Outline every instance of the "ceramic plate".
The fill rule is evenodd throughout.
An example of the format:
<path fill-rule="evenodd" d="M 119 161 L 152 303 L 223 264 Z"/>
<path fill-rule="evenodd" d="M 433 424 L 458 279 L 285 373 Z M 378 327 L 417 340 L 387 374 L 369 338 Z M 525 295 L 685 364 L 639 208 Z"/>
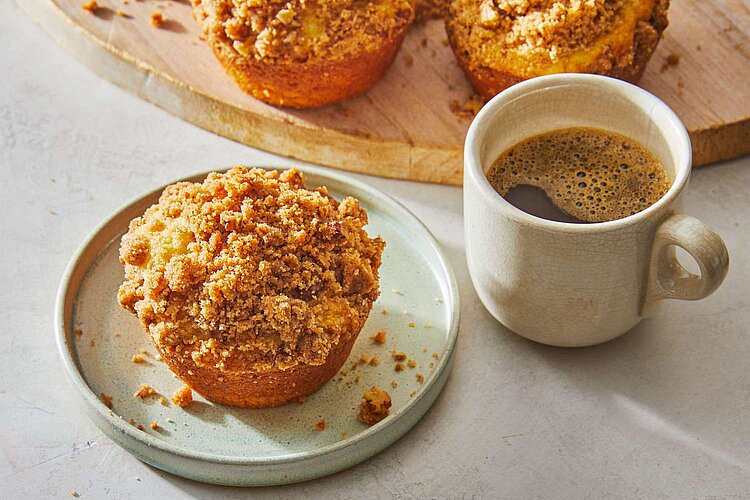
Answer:
<path fill-rule="evenodd" d="M 387 242 L 381 269 L 381 292 L 343 370 L 303 403 L 270 409 L 241 409 L 213 404 L 194 393 L 196 401 L 184 410 L 171 403 L 170 397 L 182 384 L 155 356 L 155 352 L 136 318 L 120 308 L 115 296 L 124 274 L 118 259 L 119 242 L 130 221 L 157 200 L 163 186 L 125 206 L 96 229 L 77 253 L 63 278 L 57 300 L 56 335 L 63 362 L 94 423 L 108 436 L 138 458 L 165 471 L 196 480 L 220 484 L 256 486 L 289 483 L 311 479 L 342 470 L 375 455 L 398 439 L 421 418 L 437 397 L 448 376 L 459 325 L 458 292 L 451 268 L 433 237 L 412 213 L 384 193 L 342 175 L 305 167 L 309 186 L 327 185 L 330 194 L 340 200 L 347 194 L 358 198 L 369 214 L 368 234 L 381 236 Z M 393 400 L 390 416 L 370 428 L 356 419 L 363 390 L 374 385 L 387 389 Z M 417 365 L 397 373 L 391 350 L 404 351 Z M 142 384 L 148 384 L 162 395 L 140 399 L 133 396 Z M 388 332 L 384 346 L 370 339 L 379 329 Z M 378 366 L 359 363 L 361 355 L 379 358 Z M 135 364 L 131 358 L 145 348 L 145 363 Z M 112 411 L 102 402 L 102 394 L 112 397 Z M 203 180 L 205 174 L 184 180 Z M 155 431 L 149 427 L 153 421 L 159 424 Z M 315 425 L 324 420 L 323 431 Z"/>

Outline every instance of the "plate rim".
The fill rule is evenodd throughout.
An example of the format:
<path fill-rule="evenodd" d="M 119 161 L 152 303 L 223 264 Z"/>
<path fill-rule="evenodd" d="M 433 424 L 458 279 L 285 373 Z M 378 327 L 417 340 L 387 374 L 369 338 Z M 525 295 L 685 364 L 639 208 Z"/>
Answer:
<path fill-rule="evenodd" d="M 385 192 L 360 180 L 319 167 L 275 165 L 247 167 L 281 171 L 296 168 L 306 175 L 311 175 L 324 181 L 330 180 L 365 193 L 379 202 L 389 205 L 388 209 L 405 214 L 407 218 L 398 220 L 400 226 L 404 222 L 416 226 L 429 245 L 436 253 L 448 286 L 447 290 L 450 298 L 448 334 L 444 350 L 427 384 L 408 403 L 391 414 L 391 418 L 386 419 L 353 436 L 313 450 L 293 453 L 267 458 L 250 456 L 240 457 L 223 455 L 180 447 L 137 430 L 115 413 L 110 415 L 109 410 L 93 391 L 86 381 L 71 353 L 70 337 L 66 331 L 65 305 L 69 294 L 76 291 L 71 289 L 71 281 L 85 253 L 101 233 L 123 212 L 147 199 L 158 195 L 169 185 L 182 181 L 195 182 L 203 179 L 212 172 L 226 172 L 230 168 L 216 168 L 181 177 L 132 198 L 111 212 L 86 236 L 71 258 L 62 276 L 55 300 L 54 321 L 56 344 L 68 378 L 91 411 L 115 427 L 115 431 L 161 452 L 188 459 L 224 465 L 245 466 L 259 465 L 268 466 L 288 464 L 310 459 L 318 459 L 366 441 L 399 422 L 399 418 L 419 405 L 420 401 L 428 395 L 430 386 L 440 380 L 451 367 L 451 363 L 457 340 L 460 320 L 460 297 L 456 278 L 447 256 L 434 236 L 424 223 L 403 204 Z M 94 424 L 102 430 L 97 419 L 91 418 Z M 128 447 L 113 439 L 119 445 L 130 451 Z M 397 439 L 414 425 L 398 434 Z M 421 414 L 414 423 L 421 419 Z M 385 446 L 390 446 L 395 440 Z"/>

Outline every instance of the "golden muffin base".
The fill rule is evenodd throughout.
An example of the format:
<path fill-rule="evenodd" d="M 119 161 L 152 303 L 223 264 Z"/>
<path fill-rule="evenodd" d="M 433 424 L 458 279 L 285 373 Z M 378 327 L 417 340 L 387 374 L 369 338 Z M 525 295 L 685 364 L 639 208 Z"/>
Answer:
<path fill-rule="evenodd" d="M 243 91 L 262 101 L 272 105 L 300 109 L 320 106 L 344 100 L 362 94 L 375 85 L 392 63 L 405 36 L 405 29 L 395 37 L 385 40 L 378 51 L 360 53 L 355 56 L 333 61 L 316 61 L 301 63 L 271 63 L 240 55 L 226 45 L 215 41 L 210 43 L 217 58 L 227 73 Z"/>
<path fill-rule="evenodd" d="M 635 83 L 640 79 L 661 38 L 661 34 L 668 24 L 667 17 L 669 0 L 656 0 L 650 19 L 638 22 L 633 33 L 632 44 L 628 39 L 623 43 L 612 45 L 595 59 L 588 64 L 580 66 L 569 72 L 598 74 L 612 77 Z M 476 91 L 485 99 L 490 99 L 508 87 L 527 79 L 556 72 L 541 71 L 528 75 L 520 75 L 509 68 L 512 64 L 505 68 L 490 67 L 477 64 L 472 58 L 471 48 L 464 46 L 465 37 L 460 34 L 460 27 L 450 13 L 445 19 L 445 27 L 449 42 L 460 66 Z"/>
<path fill-rule="evenodd" d="M 223 371 L 216 368 L 198 366 L 188 358 L 181 357 L 167 346 L 154 343 L 155 347 L 169 368 L 195 391 L 214 403 L 247 408 L 261 408 L 281 406 L 296 401 L 316 391 L 336 374 L 346 361 L 357 338 L 356 334 L 332 348 L 324 364 L 315 366 L 302 364 L 283 370 L 277 369 L 265 372 L 243 371 Z"/>

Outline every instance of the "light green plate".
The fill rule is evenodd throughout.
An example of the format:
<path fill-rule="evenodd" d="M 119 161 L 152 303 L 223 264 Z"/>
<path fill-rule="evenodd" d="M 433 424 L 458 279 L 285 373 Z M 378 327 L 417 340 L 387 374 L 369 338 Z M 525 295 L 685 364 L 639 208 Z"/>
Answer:
<path fill-rule="evenodd" d="M 381 236 L 387 243 L 381 269 L 381 293 L 345 367 L 347 376 L 337 376 L 303 403 L 263 410 L 241 409 L 212 404 L 197 395 L 194 404 L 182 410 L 168 400 L 181 384 L 161 362 L 154 359 L 154 350 L 136 318 L 120 308 L 115 296 L 124 274 L 118 259 L 118 244 L 130 221 L 156 202 L 163 186 L 127 205 L 98 227 L 74 257 L 61 283 L 56 306 L 56 334 L 62 361 L 92 420 L 108 436 L 138 458 L 165 471 L 196 480 L 220 484 L 258 486 L 302 481 L 337 472 L 371 457 L 397 440 L 423 416 L 441 391 L 449 372 L 459 325 L 458 291 L 451 268 L 433 237 L 415 216 L 383 192 L 342 175 L 305 167 L 309 186 L 327 185 L 330 194 L 340 200 L 347 194 L 358 198 L 369 214 L 368 234 Z M 386 389 L 394 400 L 390 416 L 370 428 L 356 419 L 362 392 L 374 384 Z M 391 350 L 404 351 L 418 366 L 396 373 Z M 165 406 L 156 396 L 142 400 L 134 397 L 141 384 L 149 384 L 169 401 Z M 363 355 L 380 358 L 377 366 L 359 364 L 354 371 L 349 367 Z M 379 330 L 387 330 L 387 343 L 379 346 L 369 338 Z M 143 348 L 148 349 L 147 364 L 134 364 L 131 358 Z M 100 398 L 102 393 L 113 397 L 113 411 L 109 411 Z M 142 432 L 128 422 L 132 419 L 145 428 Z M 324 419 L 325 430 L 316 430 L 315 424 Z M 148 424 L 157 421 L 160 429 L 152 430 Z M 185 180 L 202 180 L 205 174 Z"/>

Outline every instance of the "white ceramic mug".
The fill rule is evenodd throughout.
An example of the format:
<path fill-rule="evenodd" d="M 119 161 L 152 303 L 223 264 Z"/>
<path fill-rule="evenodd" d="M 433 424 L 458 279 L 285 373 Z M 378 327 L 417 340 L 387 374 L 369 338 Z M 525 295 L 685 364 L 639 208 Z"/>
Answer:
<path fill-rule="evenodd" d="M 605 342 L 627 332 L 643 318 L 654 313 L 662 299 L 699 300 L 709 295 L 720 286 L 728 270 L 728 250 L 719 236 L 699 220 L 679 213 L 681 195 L 687 185 L 691 168 L 691 146 L 685 126 L 667 105 L 651 94 L 631 84 L 611 78 L 585 74 L 562 74 L 540 77 L 517 84 L 493 98 L 476 117 L 467 134 L 464 156 L 464 210 L 466 249 L 469 271 L 478 295 L 491 314 L 511 330 L 534 341 L 557 346 L 586 346 Z M 499 154 L 522 140 L 541 133 L 569 127 L 593 127 L 616 132 L 638 141 L 664 165 L 673 183 L 665 195 L 645 210 L 618 220 L 589 224 L 560 223 L 532 216 L 510 204 L 491 187 L 485 174 Z M 700 276 L 685 270 L 675 256 L 675 246 L 683 247 L 698 263 Z"/>

